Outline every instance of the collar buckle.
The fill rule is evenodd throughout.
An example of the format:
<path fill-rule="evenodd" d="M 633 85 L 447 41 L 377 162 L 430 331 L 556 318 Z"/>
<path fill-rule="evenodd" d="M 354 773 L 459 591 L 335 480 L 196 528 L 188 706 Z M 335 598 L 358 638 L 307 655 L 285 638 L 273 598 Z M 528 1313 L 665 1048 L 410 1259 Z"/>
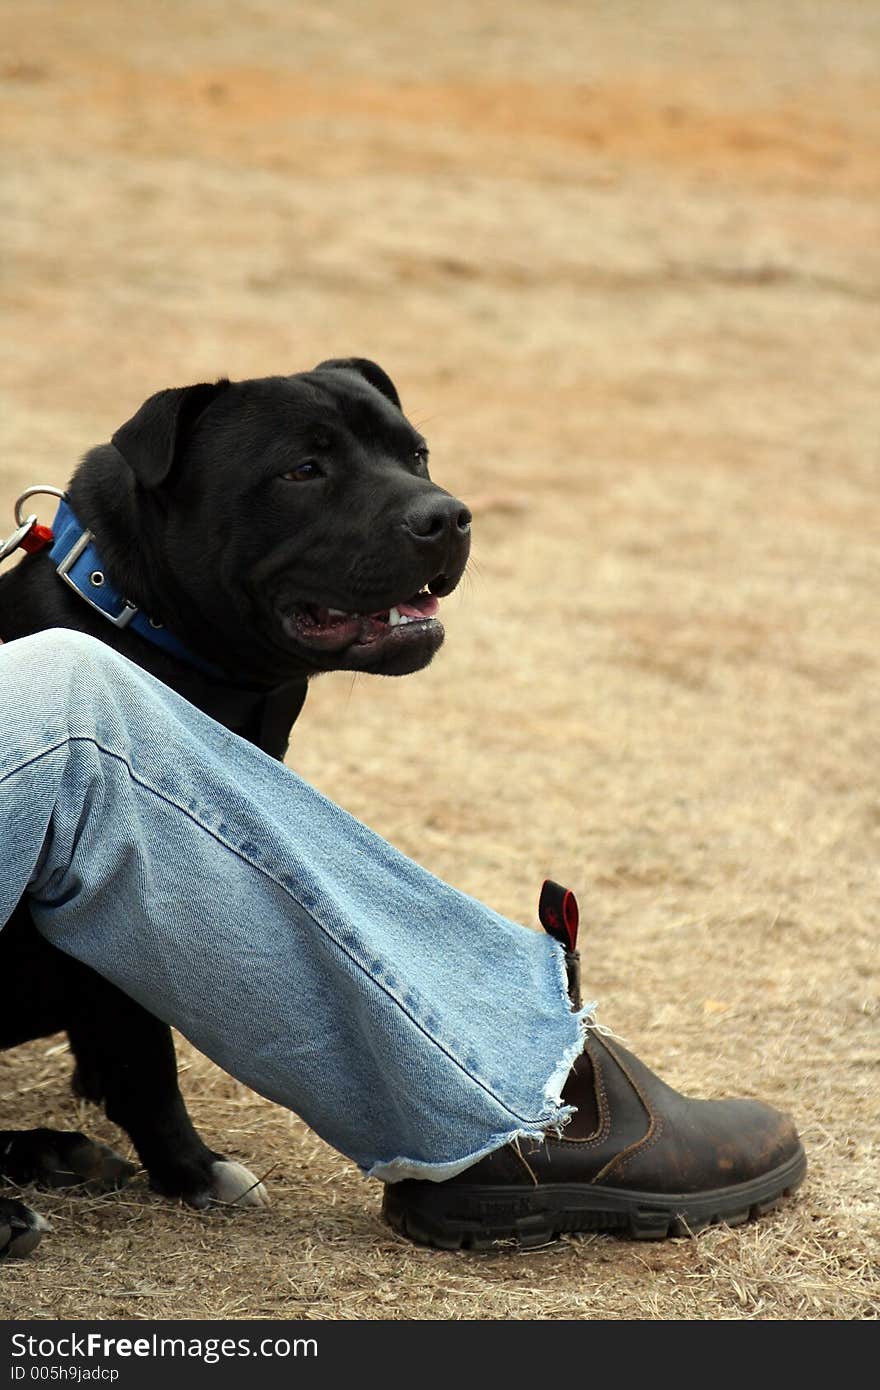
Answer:
<path fill-rule="evenodd" d="M 71 571 L 76 562 L 94 539 L 92 532 L 85 528 L 64 556 L 57 564 L 57 573 L 86 603 L 106 618 L 118 629 L 125 629 L 140 610 L 124 598 L 120 600 L 122 605 L 118 612 L 94 600 L 71 575 Z M 103 586 L 104 578 L 102 572 L 96 570 L 89 578 L 97 591 Z"/>

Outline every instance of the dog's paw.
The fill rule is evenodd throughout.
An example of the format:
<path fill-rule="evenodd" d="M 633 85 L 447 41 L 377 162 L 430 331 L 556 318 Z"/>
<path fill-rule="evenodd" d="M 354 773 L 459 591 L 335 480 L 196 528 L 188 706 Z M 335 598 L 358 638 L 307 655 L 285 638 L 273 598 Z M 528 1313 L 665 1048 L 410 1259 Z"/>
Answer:
<path fill-rule="evenodd" d="M 265 1207 L 271 1203 L 266 1187 L 245 1166 L 233 1161 L 223 1160 L 215 1162 L 212 1166 L 212 1201 L 219 1203 L 250 1207 Z"/>
<path fill-rule="evenodd" d="M 0 1259 L 22 1257 L 31 1253 L 40 1242 L 43 1232 L 51 1229 L 50 1223 L 38 1213 L 17 1201 L 6 1199 L 0 1199 Z"/>
<path fill-rule="evenodd" d="M 191 1207 L 201 1210 L 217 1205 L 251 1207 L 263 1207 L 269 1205 L 268 1193 L 257 1177 L 241 1164 L 206 1150 L 203 1155 L 189 1155 L 184 1162 L 178 1155 L 173 1162 L 166 1162 L 160 1168 L 155 1165 L 150 1169 L 151 1186 L 163 1195 L 181 1200 Z"/>
<path fill-rule="evenodd" d="M 4 1177 L 19 1186 L 34 1185 L 47 1188 L 63 1188 L 82 1187 L 89 1193 L 100 1193 L 122 1187 L 136 1171 L 136 1167 L 107 1146 L 89 1139 L 81 1133 L 38 1129 L 8 1136 L 0 1155 L 0 1171 Z"/>

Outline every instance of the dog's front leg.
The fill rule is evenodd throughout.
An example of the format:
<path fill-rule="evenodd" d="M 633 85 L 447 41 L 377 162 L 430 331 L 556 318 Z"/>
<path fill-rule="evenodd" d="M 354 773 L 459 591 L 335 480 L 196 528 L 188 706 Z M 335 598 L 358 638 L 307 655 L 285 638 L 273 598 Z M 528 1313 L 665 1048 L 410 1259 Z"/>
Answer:
<path fill-rule="evenodd" d="M 67 1028 L 76 1062 L 75 1088 L 88 1099 L 103 1103 L 108 1118 L 128 1133 L 155 1189 L 200 1209 L 216 1202 L 264 1206 L 268 1200 L 264 1187 L 249 1170 L 207 1147 L 192 1124 L 178 1086 L 176 1059 L 170 1028 L 97 974 L 70 958 L 69 1014 Z"/>

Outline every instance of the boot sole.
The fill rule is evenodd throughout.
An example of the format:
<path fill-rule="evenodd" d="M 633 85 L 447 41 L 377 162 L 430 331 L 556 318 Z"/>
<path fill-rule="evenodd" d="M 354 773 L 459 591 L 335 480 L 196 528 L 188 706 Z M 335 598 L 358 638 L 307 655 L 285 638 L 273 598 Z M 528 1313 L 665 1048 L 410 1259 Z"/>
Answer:
<path fill-rule="evenodd" d="M 446 1250 L 488 1250 L 502 1242 L 514 1242 L 525 1249 L 546 1245 L 566 1233 L 606 1231 L 634 1240 L 654 1240 L 691 1235 L 714 1224 L 741 1225 L 774 1209 L 801 1184 L 806 1171 L 806 1155 L 801 1148 L 781 1166 L 744 1184 L 693 1194 L 661 1194 L 575 1184 L 545 1184 L 532 1188 L 416 1182 L 386 1185 L 382 1213 L 394 1230 L 419 1244 Z"/>

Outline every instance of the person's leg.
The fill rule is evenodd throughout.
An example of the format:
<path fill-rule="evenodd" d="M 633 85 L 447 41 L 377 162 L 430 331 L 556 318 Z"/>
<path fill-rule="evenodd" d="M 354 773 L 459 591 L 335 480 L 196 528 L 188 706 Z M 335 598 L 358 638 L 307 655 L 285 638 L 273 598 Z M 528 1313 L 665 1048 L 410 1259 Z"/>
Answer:
<path fill-rule="evenodd" d="M 301 1115 L 332 1144 L 386 1184 L 385 1214 L 400 1232 L 435 1245 L 485 1245 L 508 1237 L 535 1244 L 563 1231 L 612 1228 L 654 1237 L 722 1218 L 738 1222 L 775 1204 L 803 1178 L 805 1156 L 789 1119 L 757 1101 L 692 1101 L 675 1093 L 621 1046 L 593 1030 L 590 1012 L 570 1008 L 562 948 L 438 881 L 298 779 L 102 645 L 55 631 L 0 648 L 0 924 L 26 890 L 39 931 L 181 1031 L 232 1074 Z"/>
<path fill-rule="evenodd" d="M 192 1040 L 201 1050 L 254 1089 L 299 1113 L 332 1144 L 379 1178 L 449 1177 L 482 1154 L 516 1137 L 539 1136 L 570 1113 L 558 1104 L 562 1084 L 583 1043 L 583 1021 L 568 1007 L 562 952 L 550 939 L 515 925 L 424 871 L 283 767 L 232 735 L 127 661 L 87 637 L 56 631 L 0 646 L 0 842 L 3 846 L 0 923 L 27 889 L 36 926 L 53 944 L 86 963 Z"/>

